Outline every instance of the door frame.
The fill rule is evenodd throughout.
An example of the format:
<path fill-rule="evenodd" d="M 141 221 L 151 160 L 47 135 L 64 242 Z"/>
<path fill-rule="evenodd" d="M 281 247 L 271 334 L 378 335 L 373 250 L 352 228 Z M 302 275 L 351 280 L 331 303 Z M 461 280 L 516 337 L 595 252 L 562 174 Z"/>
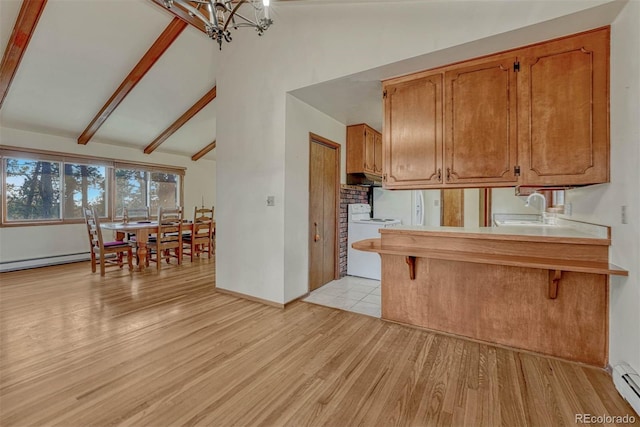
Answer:
<path fill-rule="evenodd" d="M 310 152 L 312 143 L 318 143 L 332 149 L 336 150 L 336 181 L 335 190 L 336 220 L 334 226 L 334 239 L 335 243 L 334 252 L 334 280 L 339 279 L 339 245 L 340 201 L 340 176 L 341 154 L 341 145 L 335 142 L 311 132 L 309 132 L 309 157 L 308 161 L 309 169 L 309 184 L 308 193 L 310 196 L 311 186 L 311 169 L 310 165 L 311 159 Z M 312 242 L 310 236 L 308 236 L 308 289 L 310 292 L 310 272 L 311 248 Z M 309 196 L 308 205 L 308 219 L 307 230 L 310 230 L 311 220 L 311 199 Z"/>

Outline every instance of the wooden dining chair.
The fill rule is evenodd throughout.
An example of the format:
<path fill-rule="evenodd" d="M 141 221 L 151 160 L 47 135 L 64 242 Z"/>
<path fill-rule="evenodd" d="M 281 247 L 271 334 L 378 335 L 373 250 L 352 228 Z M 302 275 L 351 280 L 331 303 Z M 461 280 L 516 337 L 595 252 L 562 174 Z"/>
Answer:
<path fill-rule="evenodd" d="M 126 207 L 124 208 L 123 217 L 129 221 L 133 221 L 150 220 L 150 210 L 148 206 L 147 207 L 137 208 L 132 208 Z"/>
<path fill-rule="evenodd" d="M 147 255 L 147 262 L 152 261 L 156 262 L 158 271 L 160 270 L 162 258 L 169 264 L 171 258 L 176 258 L 179 265 L 182 260 L 183 238 L 182 234 L 183 212 L 182 207 L 170 208 L 164 208 L 160 207 L 158 211 L 158 232 L 155 238 L 151 239 L 148 244 L 149 251 Z M 173 249 L 173 254 L 170 253 Z"/>
<path fill-rule="evenodd" d="M 87 228 L 91 251 L 91 262 L 92 272 L 96 273 L 96 265 L 99 258 L 100 265 L 100 272 L 101 276 L 105 276 L 105 270 L 107 266 L 114 266 L 123 267 L 123 255 L 126 255 L 128 264 L 129 270 L 133 270 L 132 257 L 132 248 L 127 242 L 121 241 L 104 242 L 100 225 L 99 217 L 94 208 L 83 207 L 83 211 Z M 115 253 L 115 259 L 109 258 L 107 256 Z"/>
<path fill-rule="evenodd" d="M 207 252 L 209 258 L 211 258 L 214 249 L 213 236 L 214 229 L 213 224 L 214 208 L 198 208 L 196 205 L 194 212 L 194 216 L 192 228 L 192 232 L 183 236 L 184 245 L 186 250 L 183 250 L 183 253 L 190 256 L 192 263 L 194 260 L 194 256 L 199 256 L 202 252 Z"/>

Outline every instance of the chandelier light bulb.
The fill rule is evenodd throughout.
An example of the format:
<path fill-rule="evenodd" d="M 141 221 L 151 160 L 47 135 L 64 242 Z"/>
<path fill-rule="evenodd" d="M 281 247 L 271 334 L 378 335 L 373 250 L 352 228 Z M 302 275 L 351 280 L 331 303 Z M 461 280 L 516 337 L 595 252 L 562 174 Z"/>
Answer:
<path fill-rule="evenodd" d="M 224 26 L 225 24 L 225 9 L 223 8 L 218 7 L 217 9 L 216 7 L 216 17 L 218 26 Z"/>

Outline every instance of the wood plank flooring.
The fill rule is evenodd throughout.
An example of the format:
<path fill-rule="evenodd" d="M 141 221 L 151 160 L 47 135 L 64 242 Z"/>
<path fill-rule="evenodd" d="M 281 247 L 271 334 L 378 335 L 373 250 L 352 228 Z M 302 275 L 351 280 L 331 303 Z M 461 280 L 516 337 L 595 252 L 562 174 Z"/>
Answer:
<path fill-rule="evenodd" d="M 634 413 L 615 390 L 608 374 L 602 370 L 484 345 L 386 322 L 378 319 L 301 302 L 295 303 L 283 310 L 219 293 L 214 289 L 215 264 L 209 259 L 165 268 L 158 275 L 153 268 L 143 274 L 110 270 L 104 278 L 91 273 L 88 262 L 0 274 L 0 426 L 175 426 L 179 425 L 298 426 L 391 426 L 466 425 L 547 426 L 575 424 L 575 414 L 622 415 Z"/>

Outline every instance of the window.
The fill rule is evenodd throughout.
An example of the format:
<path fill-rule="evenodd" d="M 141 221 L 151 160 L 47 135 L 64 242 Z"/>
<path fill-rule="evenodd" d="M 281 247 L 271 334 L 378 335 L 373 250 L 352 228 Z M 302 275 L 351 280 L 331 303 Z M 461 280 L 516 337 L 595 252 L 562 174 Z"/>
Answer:
<path fill-rule="evenodd" d="M 115 173 L 116 179 L 116 216 L 121 217 L 123 214 L 124 207 L 131 208 L 143 208 L 148 206 L 147 195 L 147 181 L 146 177 L 147 173 L 143 171 L 127 169 L 116 169 Z"/>
<path fill-rule="evenodd" d="M 55 220 L 61 218 L 60 193 L 60 163 L 56 162 L 11 158 L 4 158 L 4 164 L 6 192 L 6 211 L 7 220 L 12 221 Z"/>
<path fill-rule="evenodd" d="M 122 216 L 124 208 L 138 208 L 149 206 L 152 216 L 156 213 L 159 207 L 174 207 L 180 204 L 180 175 L 168 172 L 153 172 L 142 170 L 120 168 L 115 170 L 116 180 L 116 216 Z"/>
<path fill-rule="evenodd" d="M 150 201 L 149 205 L 152 213 L 157 212 L 159 207 L 174 207 L 179 205 L 179 176 L 171 173 L 164 173 L 154 172 L 150 174 L 151 179 L 150 184 Z"/>
<path fill-rule="evenodd" d="M 82 206 L 92 206 L 96 208 L 99 216 L 103 217 L 107 217 L 107 169 L 105 166 L 64 163 L 64 219 L 83 219 Z"/>
<path fill-rule="evenodd" d="M 183 204 L 182 187 L 184 169 L 168 167 L 118 162 L 114 160 L 84 157 L 37 150 L 20 150 L 0 145 L 0 168 L 2 172 L 2 207 L 1 224 L 27 225 L 45 223 L 79 222 L 83 220 L 82 206 L 92 206 L 96 208 L 100 216 L 107 219 L 122 218 L 123 207 L 140 208 L 148 206 L 153 216 L 160 207 L 173 207 Z"/>

